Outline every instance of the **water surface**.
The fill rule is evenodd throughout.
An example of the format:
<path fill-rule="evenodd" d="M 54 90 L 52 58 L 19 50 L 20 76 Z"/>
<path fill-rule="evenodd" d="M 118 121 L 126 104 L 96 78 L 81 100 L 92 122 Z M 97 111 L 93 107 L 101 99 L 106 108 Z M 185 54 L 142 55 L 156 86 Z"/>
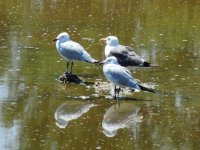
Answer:
<path fill-rule="evenodd" d="M 199 90 L 200 84 L 199 76 L 200 68 L 200 2 L 192 0 L 179 1 L 139 0 L 134 1 L 130 0 L 102 0 L 97 1 L 87 0 L 67 1 L 55 0 L 34 0 L 21 1 L 1 0 L 0 7 L 0 79 L 0 149 L 13 150 L 39 149 L 43 150 L 66 149 L 104 149 L 126 150 L 139 149 L 200 149 L 200 143 L 200 94 Z M 74 72 L 90 84 L 77 85 L 73 84 L 62 85 L 57 80 L 65 70 L 66 62 L 59 56 L 52 41 L 62 30 L 68 32 L 73 40 L 79 42 L 95 58 L 100 60 L 104 59 L 104 45 L 99 44 L 99 39 L 108 35 L 117 35 L 122 44 L 134 47 L 136 52 L 151 62 L 161 66 L 153 69 L 138 69 L 133 72 L 134 77 L 144 82 L 152 82 L 160 92 L 156 94 L 142 92 L 138 93 L 124 93 L 118 101 L 111 98 L 112 91 L 102 91 L 95 86 L 96 82 L 107 83 L 101 67 L 86 63 L 75 62 L 74 67 Z M 64 116 L 64 122 L 68 113 L 74 116 L 65 124 L 59 125 L 56 118 Z M 111 135 L 105 132 L 104 124 L 111 126 L 115 125 L 115 132 Z"/>

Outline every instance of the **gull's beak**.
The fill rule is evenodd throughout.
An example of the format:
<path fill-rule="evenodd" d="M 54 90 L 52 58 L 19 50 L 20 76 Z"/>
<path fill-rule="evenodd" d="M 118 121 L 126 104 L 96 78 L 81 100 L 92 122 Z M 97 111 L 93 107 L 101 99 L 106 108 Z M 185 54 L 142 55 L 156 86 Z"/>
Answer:
<path fill-rule="evenodd" d="M 56 38 L 52 40 L 54 41 L 52 42 L 55 42 L 59 39 Z"/>
<path fill-rule="evenodd" d="M 106 42 L 106 38 L 102 38 L 99 40 L 101 44 L 105 44 Z"/>

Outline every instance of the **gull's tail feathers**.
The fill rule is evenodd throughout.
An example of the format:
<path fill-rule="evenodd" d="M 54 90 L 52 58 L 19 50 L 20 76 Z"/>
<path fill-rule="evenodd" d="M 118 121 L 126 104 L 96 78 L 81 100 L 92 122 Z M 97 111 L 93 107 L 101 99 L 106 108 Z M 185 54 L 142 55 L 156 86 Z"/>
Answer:
<path fill-rule="evenodd" d="M 87 58 L 82 61 L 84 61 L 90 63 L 99 64 L 101 62 L 98 60 L 94 59 L 90 57 L 91 58 Z"/>
<path fill-rule="evenodd" d="M 92 58 L 92 63 L 97 64 L 101 63 L 100 62 L 99 60 L 93 59 Z"/>

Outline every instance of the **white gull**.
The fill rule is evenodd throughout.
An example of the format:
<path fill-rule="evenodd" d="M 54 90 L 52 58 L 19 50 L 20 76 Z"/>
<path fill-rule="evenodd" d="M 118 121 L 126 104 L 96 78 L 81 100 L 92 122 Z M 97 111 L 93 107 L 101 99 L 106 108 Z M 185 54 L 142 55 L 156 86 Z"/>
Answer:
<path fill-rule="evenodd" d="M 81 61 L 91 63 L 98 63 L 98 61 L 92 58 L 88 52 L 78 43 L 71 40 L 69 34 L 65 32 L 61 33 L 52 41 L 56 42 L 56 47 L 59 53 L 67 62 L 67 68 L 66 73 L 68 73 L 68 66 L 70 61 L 71 63 L 71 68 L 70 73 L 72 73 L 73 61 Z"/>

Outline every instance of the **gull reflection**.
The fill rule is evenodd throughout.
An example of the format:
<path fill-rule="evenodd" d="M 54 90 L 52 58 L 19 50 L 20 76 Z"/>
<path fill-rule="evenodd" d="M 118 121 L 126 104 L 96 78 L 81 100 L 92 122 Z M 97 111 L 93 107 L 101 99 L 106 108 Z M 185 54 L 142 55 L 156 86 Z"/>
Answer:
<path fill-rule="evenodd" d="M 136 106 L 131 102 L 120 102 L 120 103 L 113 105 L 108 109 L 104 115 L 104 117 L 102 123 L 103 133 L 108 137 L 113 137 L 117 134 L 117 130 L 121 128 L 132 128 L 132 130 L 133 132 L 133 128 L 136 127 L 136 123 L 141 122 L 143 117 L 139 112 L 140 108 Z M 135 134 L 136 136 L 136 133 Z"/>
<path fill-rule="evenodd" d="M 92 107 L 97 106 L 92 103 L 89 103 L 81 101 L 76 101 L 72 100 L 74 101 L 68 101 L 64 103 L 58 107 L 55 113 L 56 125 L 60 128 L 65 128 L 68 124 L 69 121 L 76 119 L 80 117 L 85 113 L 89 111 Z"/>

